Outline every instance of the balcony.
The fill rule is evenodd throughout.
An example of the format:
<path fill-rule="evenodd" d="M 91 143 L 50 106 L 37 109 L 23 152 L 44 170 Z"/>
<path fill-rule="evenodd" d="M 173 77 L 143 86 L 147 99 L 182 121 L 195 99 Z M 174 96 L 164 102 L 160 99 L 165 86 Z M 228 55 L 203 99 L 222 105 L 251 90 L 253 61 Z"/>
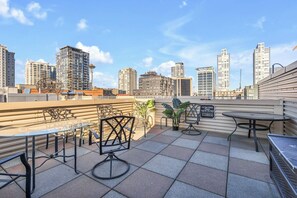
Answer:
<path fill-rule="evenodd" d="M 237 131 L 231 141 L 227 141 L 227 136 L 235 127 L 232 119 L 222 116 L 223 111 L 244 111 L 272 113 L 291 116 L 292 120 L 288 122 L 275 122 L 272 126 L 272 132 L 282 134 L 295 135 L 297 127 L 297 105 L 295 92 L 289 93 L 289 89 L 284 90 L 285 81 L 279 77 L 287 72 L 278 70 L 279 75 L 275 74 L 259 86 L 260 94 L 266 99 L 256 100 L 200 100 L 195 97 L 181 97 L 181 101 L 188 101 L 203 104 L 210 104 L 215 106 L 215 117 L 212 119 L 202 118 L 198 128 L 204 132 L 198 136 L 183 135 L 180 131 L 172 131 L 170 126 L 160 129 L 160 119 L 163 111 L 162 102 L 170 103 L 172 98 L 156 99 L 156 110 L 153 114 L 155 125 L 148 133 L 146 138 L 142 137 L 143 133 L 141 127 L 136 133 L 130 150 L 123 152 L 118 156 L 131 163 L 131 169 L 127 174 L 117 179 L 109 180 L 99 180 L 93 177 L 91 173 L 92 166 L 104 158 L 98 154 L 98 148 L 94 145 L 83 144 L 82 147 L 78 147 L 78 175 L 73 170 L 73 158 L 64 163 L 59 158 L 50 160 L 37 170 L 36 179 L 36 188 L 31 197 L 281 197 L 269 175 L 268 143 L 265 132 L 259 132 L 259 152 L 255 152 L 253 140 L 247 137 L 247 131 L 243 129 Z M 13 103 L 0 104 L 0 125 L 25 125 L 31 122 L 42 119 L 41 110 L 45 107 L 67 107 L 79 118 L 97 122 L 96 104 L 112 104 L 114 108 L 120 109 L 126 113 L 132 112 L 133 108 L 134 98 L 120 99 L 40 102 Z M 0 158 L 24 149 L 24 139 L 0 138 Z M 13 183 L 0 191 L 0 197 L 24 197 L 24 192 L 17 184 Z M 38 137 L 38 154 L 47 154 L 53 151 L 53 144 L 49 149 L 45 149 L 45 137 Z M 18 171 L 22 168 L 17 161 L 4 167 L 11 171 Z M 283 91 L 288 95 L 290 99 L 271 99 L 272 93 L 277 95 Z M 66 145 L 66 154 L 72 152 L 74 144 L 70 141 Z M 279 86 L 271 86 L 275 76 L 281 81 Z M 18 184 L 23 187 L 25 180 L 19 180 Z M 182 129 L 187 126 L 185 124 L 181 124 Z M 289 82 L 296 80 L 290 78 Z M 261 124 L 269 124 L 267 121 Z M 294 73 L 291 68 L 290 74 Z"/>

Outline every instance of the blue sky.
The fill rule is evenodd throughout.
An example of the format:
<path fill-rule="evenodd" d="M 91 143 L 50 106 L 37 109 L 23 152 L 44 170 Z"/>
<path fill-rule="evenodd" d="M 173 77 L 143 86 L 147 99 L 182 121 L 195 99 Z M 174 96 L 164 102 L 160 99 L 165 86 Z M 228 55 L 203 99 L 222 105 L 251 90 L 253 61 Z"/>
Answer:
<path fill-rule="evenodd" d="M 55 56 L 60 47 L 67 45 L 80 48 L 90 53 L 91 63 L 96 65 L 94 76 L 94 85 L 101 87 L 117 87 L 117 75 L 120 68 L 131 67 L 137 69 L 138 75 L 150 70 L 154 70 L 166 76 L 170 76 L 170 66 L 175 62 L 184 62 L 187 77 L 194 77 L 194 83 L 196 87 L 196 67 L 213 66 L 217 69 L 217 56 L 223 47 L 227 49 L 231 55 L 231 88 L 237 88 L 239 84 L 239 72 L 242 68 L 242 85 L 252 84 L 252 53 L 258 42 L 265 42 L 266 46 L 271 47 L 271 64 L 276 62 L 286 65 L 297 60 L 297 51 L 292 51 L 293 47 L 297 45 L 297 11 L 297 1 L 293 0 L 252 0 L 248 1 L 228 0 L 224 1 L 210 0 L 92 0 L 85 1 L 79 0 L 64 1 L 58 0 L 45 1 L 8 0 L 0 0 L 0 44 L 7 46 L 9 50 L 16 53 L 16 83 L 24 83 L 24 70 L 26 60 L 42 60 L 55 64 Z"/>

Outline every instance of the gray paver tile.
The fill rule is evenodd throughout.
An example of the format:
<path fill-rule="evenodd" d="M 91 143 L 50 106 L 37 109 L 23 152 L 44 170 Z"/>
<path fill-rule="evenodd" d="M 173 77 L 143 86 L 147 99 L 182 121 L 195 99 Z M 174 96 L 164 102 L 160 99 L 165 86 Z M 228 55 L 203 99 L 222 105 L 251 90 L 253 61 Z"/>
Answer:
<path fill-rule="evenodd" d="M 119 157 L 124 160 L 125 160 L 129 163 L 133 164 L 137 166 L 141 166 L 149 160 L 154 156 L 156 155 L 152 153 L 147 151 L 142 150 L 135 148 L 124 153 Z"/>
<path fill-rule="evenodd" d="M 115 187 L 117 185 L 121 182 L 131 174 L 138 168 L 132 165 L 130 165 L 130 170 L 124 175 L 120 177 L 115 179 L 107 180 L 98 179 L 93 176 L 91 171 L 87 173 L 87 175 L 98 181 L 103 184 L 111 188 Z M 107 166 L 104 167 L 100 169 L 97 169 L 97 171 L 99 171 L 103 173 L 109 173 L 109 170 Z"/>
<path fill-rule="evenodd" d="M 170 145 L 163 150 L 162 150 L 160 154 L 168 156 L 174 158 L 186 161 L 188 161 L 192 155 L 194 151 L 194 150 L 182 147 Z"/>
<path fill-rule="evenodd" d="M 183 134 L 179 131 L 173 131 L 170 129 L 166 131 L 161 134 L 175 137 L 179 137 Z"/>
<path fill-rule="evenodd" d="M 203 142 L 199 145 L 198 150 L 199 150 L 212 153 L 220 155 L 228 156 L 229 151 L 229 147 L 217 144 Z"/>
<path fill-rule="evenodd" d="M 179 146 L 191 149 L 195 149 L 199 146 L 200 142 L 192 140 L 185 139 L 179 138 L 173 142 L 172 145 Z"/>
<path fill-rule="evenodd" d="M 276 192 L 275 187 L 273 184 L 260 181 L 252 179 L 237 175 L 233 174 L 229 174 L 228 181 L 227 197 L 234 198 L 240 197 L 243 198 L 251 198 L 249 197 L 258 198 L 271 197 L 271 198 L 275 197 L 279 198 L 279 194 Z"/>
<path fill-rule="evenodd" d="M 233 173 L 247 177 L 267 182 L 273 183 L 273 182 L 270 177 L 269 165 L 264 164 L 251 161 L 244 160 L 236 158 L 230 158 L 229 165 L 229 172 Z"/>
<path fill-rule="evenodd" d="M 73 169 L 63 164 L 60 165 L 40 173 L 36 175 L 36 187 L 34 192 L 31 197 L 39 197 L 66 183 L 76 177 L 80 176 L 80 174 L 76 174 Z M 23 187 L 25 185 L 25 181 L 23 180 L 21 181 Z"/>
<path fill-rule="evenodd" d="M 231 147 L 230 152 L 230 157 L 232 157 L 246 160 L 253 161 L 265 164 L 269 164 L 269 162 L 264 152 L 257 152 L 253 150 L 254 151 L 239 148 Z"/>
<path fill-rule="evenodd" d="M 201 131 L 201 134 L 199 135 L 189 135 L 183 134 L 181 137 L 181 138 L 186 139 L 193 140 L 201 142 L 204 138 L 206 136 L 207 132 Z"/>
<path fill-rule="evenodd" d="M 190 162 L 199 164 L 210 167 L 222 170 L 227 171 L 228 159 L 228 157 L 220 155 L 204 152 L 200 151 L 196 151 L 190 160 Z"/>
<path fill-rule="evenodd" d="M 11 197 L 26 197 L 25 192 L 18 186 L 16 186 L 18 185 L 14 183 L 12 184 L 11 184 L 0 190 L 0 197 L 6 198 Z M 1 187 L 1 183 L 0 185 Z"/>
<path fill-rule="evenodd" d="M 180 160 L 165 156 L 160 155 L 156 155 L 156 156 L 146 163 L 143 167 L 144 168 L 163 175 L 173 178 L 177 177 L 177 176 L 187 162 Z"/>
<path fill-rule="evenodd" d="M 148 151 L 155 153 L 158 153 L 162 150 L 167 146 L 167 144 L 159 143 L 160 142 L 150 141 L 151 140 L 147 141 L 137 146 L 136 148 Z"/>
<path fill-rule="evenodd" d="M 203 198 L 222 198 L 222 196 L 203 190 L 187 184 L 183 183 L 184 182 L 175 181 L 174 183 L 166 194 L 165 197 L 166 198 L 181 198 L 179 197 L 188 198 L 192 198 L 196 197 Z"/>
<path fill-rule="evenodd" d="M 224 145 L 222 146 L 227 146 L 229 145 L 229 141 L 227 141 L 227 138 L 220 137 L 216 137 L 207 135 L 204 139 L 203 142 L 211 143 L 215 144 Z"/>
<path fill-rule="evenodd" d="M 169 144 L 173 142 L 175 139 L 176 141 L 176 137 L 172 136 L 164 135 L 159 135 L 151 139 L 154 141 L 156 141 L 162 143 Z"/>
<path fill-rule="evenodd" d="M 215 169 L 200 165 L 191 163 L 188 163 L 186 166 L 179 175 L 177 180 L 178 180 L 205 190 L 218 194 L 222 196 L 225 196 L 226 188 L 226 184 L 227 172 L 216 169 Z"/>
<path fill-rule="evenodd" d="M 127 197 L 113 190 L 112 190 L 110 191 L 105 195 L 101 198 L 125 198 Z"/>
<path fill-rule="evenodd" d="M 48 198 L 67 197 L 71 194 L 71 198 L 91 197 L 98 197 L 102 196 L 107 192 L 109 191 L 109 188 L 101 184 L 86 176 L 82 175 L 83 176 L 78 177 L 64 185 L 63 185 L 42 197 Z"/>
<path fill-rule="evenodd" d="M 169 178 L 153 172 L 145 170 L 140 168 L 131 175 L 117 186 L 116 185 L 115 190 L 123 194 L 128 197 L 133 198 L 146 198 L 150 197 L 155 198 L 163 197 L 173 182 L 173 181 L 174 180 Z"/>

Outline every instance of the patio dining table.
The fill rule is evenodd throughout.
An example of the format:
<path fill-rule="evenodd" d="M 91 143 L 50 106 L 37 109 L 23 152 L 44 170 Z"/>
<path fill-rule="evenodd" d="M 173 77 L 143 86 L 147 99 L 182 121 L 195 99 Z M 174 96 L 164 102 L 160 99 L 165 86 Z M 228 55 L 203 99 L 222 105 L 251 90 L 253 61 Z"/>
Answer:
<path fill-rule="evenodd" d="M 230 140 L 232 136 L 237 129 L 238 128 L 242 128 L 247 129 L 249 130 L 248 137 L 250 138 L 251 129 L 253 132 L 253 137 L 255 145 L 255 149 L 257 153 L 259 151 L 258 146 L 256 131 L 263 131 L 268 130 L 270 134 L 271 132 L 271 127 L 274 121 L 286 121 L 290 120 L 290 117 L 282 115 L 276 114 L 263 113 L 251 112 L 240 112 L 232 111 L 230 112 L 223 112 L 222 115 L 233 118 L 233 119 L 235 123 L 235 128 L 228 137 L 227 139 Z M 270 123 L 267 127 L 267 125 L 259 124 L 255 123 L 258 121 L 270 121 Z M 250 122 L 248 123 L 240 123 L 235 119 L 247 120 Z"/>
<path fill-rule="evenodd" d="M 63 157 L 63 161 L 65 162 L 65 157 L 74 157 L 74 170 L 77 174 L 77 152 L 76 129 L 82 129 L 89 126 L 93 124 L 88 121 L 76 119 L 71 120 L 48 122 L 46 123 L 42 122 L 36 123 L 29 126 L 18 126 L 14 127 L 12 124 L 10 127 L 2 127 L 0 130 L 0 137 L 21 138 L 25 138 L 25 150 L 27 159 L 32 158 L 32 188 L 31 193 L 33 193 L 35 188 L 35 170 L 41 166 L 49 159 L 59 157 Z M 36 157 L 36 136 L 50 135 L 48 134 L 55 134 L 55 153 L 49 155 L 45 155 Z M 63 133 L 61 134 L 65 136 L 68 132 L 73 132 L 74 140 L 74 154 L 66 156 L 65 153 L 65 145 L 63 146 L 63 155 L 58 155 L 62 150 L 58 151 L 58 134 Z M 36 167 L 35 160 L 38 158 L 48 158 L 38 167 Z M 32 139 L 32 154 L 29 158 L 28 151 L 29 147 L 28 142 L 29 137 Z M 63 140 L 64 145 L 66 140 Z"/>

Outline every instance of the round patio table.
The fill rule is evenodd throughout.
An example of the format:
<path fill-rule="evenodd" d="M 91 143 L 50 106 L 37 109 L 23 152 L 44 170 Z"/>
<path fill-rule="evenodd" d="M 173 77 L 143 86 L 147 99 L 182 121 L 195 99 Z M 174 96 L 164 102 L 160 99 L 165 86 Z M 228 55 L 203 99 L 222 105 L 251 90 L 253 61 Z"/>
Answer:
<path fill-rule="evenodd" d="M 255 145 L 255 149 L 257 153 L 258 151 L 258 144 L 257 140 L 256 131 L 263 131 L 268 130 L 270 134 L 271 132 L 271 127 L 274 121 L 285 121 L 290 120 L 290 117 L 276 114 L 263 113 L 251 112 L 238 112 L 232 111 L 234 112 L 223 112 L 222 115 L 233 118 L 234 121 L 236 126 L 232 133 L 229 135 L 227 139 L 230 140 L 232 135 L 237 129 L 237 127 L 247 129 L 249 130 L 248 136 L 250 139 L 250 134 L 252 130 L 253 132 L 253 137 Z M 258 121 L 270 121 L 270 123 L 268 126 L 255 123 Z M 250 122 L 248 123 L 238 123 L 236 119 L 240 119 L 247 120 Z"/>

